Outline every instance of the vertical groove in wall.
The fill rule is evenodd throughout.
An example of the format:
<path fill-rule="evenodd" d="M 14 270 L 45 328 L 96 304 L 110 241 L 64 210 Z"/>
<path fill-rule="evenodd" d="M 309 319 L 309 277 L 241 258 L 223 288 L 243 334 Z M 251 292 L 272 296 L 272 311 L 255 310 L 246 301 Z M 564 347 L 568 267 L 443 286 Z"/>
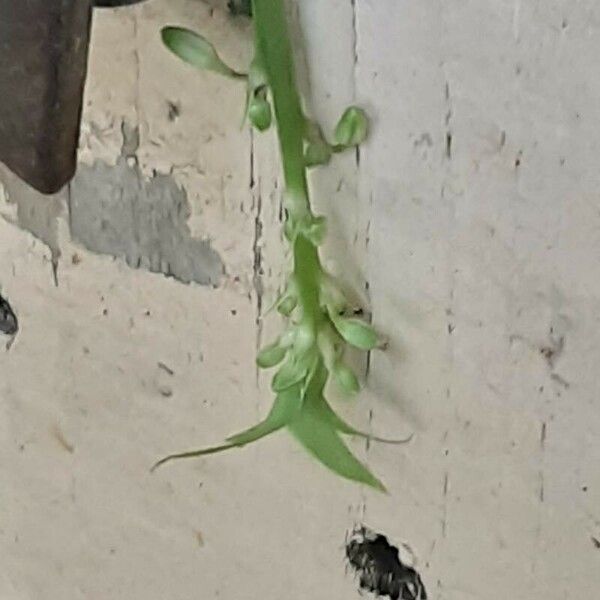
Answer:
<path fill-rule="evenodd" d="M 365 300 L 367 304 L 365 315 L 372 322 L 369 264 L 369 249 L 371 216 L 370 211 L 372 196 L 372 191 L 363 185 L 363 175 L 361 167 L 361 148 L 357 146 L 354 157 L 356 176 L 356 195 L 361 217 L 358 224 L 359 231 L 357 233 L 364 245 L 364 274 L 363 289 Z M 353 104 L 359 104 L 361 99 L 359 98 L 360 64 L 360 13 L 359 0 L 351 0 L 352 12 L 352 47 L 353 51 L 352 62 L 353 75 L 352 79 L 353 91 Z M 363 371 L 365 383 L 368 384 L 371 368 L 372 354 L 369 350 L 366 354 Z M 367 520 L 367 494 L 361 490 L 362 520 Z M 368 406 L 368 430 L 372 432 L 372 424 L 374 416 L 373 408 Z M 370 443 L 368 438 L 365 442 L 365 459 L 368 465 L 369 459 Z"/>
<path fill-rule="evenodd" d="M 255 334 L 255 349 L 257 355 L 262 345 L 263 329 L 262 317 L 263 307 L 264 285 L 262 274 L 263 255 L 262 250 L 262 242 L 264 225 L 263 218 L 263 203 L 261 185 L 255 160 L 256 144 L 254 130 L 249 128 L 249 148 L 250 152 L 249 161 L 250 176 L 249 191 L 253 198 L 254 230 L 252 245 L 252 285 L 254 292 L 256 333 Z M 257 364 L 255 370 L 256 386 L 259 388 L 260 370 Z M 257 416 L 260 414 L 260 399 L 258 397 L 256 407 Z"/>
<path fill-rule="evenodd" d="M 142 123 L 140 102 L 141 100 L 141 62 L 138 44 L 139 44 L 139 28 L 137 12 L 140 8 L 136 7 L 133 11 L 131 16 L 133 33 L 133 52 L 135 68 L 135 74 L 134 109 L 137 122 L 138 132 L 142 133 L 141 127 Z"/>
<path fill-rule="evenodd" d="M 448 322 L 446 348 L 447 374 L 446 401 L 450 404 L 453 400 L 453 380 L 455 345 L 454 323 L 456 278 L 455 271 L 455 258 L 452 245 L 450 240 L 454 237 L 457 225 L 456 208 L 456 198 L 449 186 L 452 180 L 454 149 L 454 133 L 453 128 L 454 110 L 452 93 L 453 88 L 446 62 L 446 47 L 447 29 L 444 0 L 439 0 L 438 9 L 439 24 L 438 37 L 439 43 L 438 47 L 442 86 L 440 92 L 443 96 L 442 109 L 444 114 L 440 115 L 442 145 L 441 152 L 441 175 L 439 202 L 441 206 L 445 207 L 448 220 L 447 235 L 446 273 L 447 283 L 447 304 L 445 311 Z M 444 552 L 443 546 L 447 540 L 449 527 L 449 507 L 452 482 L 452 461 L 453 453 L 450 448 L 453 433 L 448 428 L 443 435 L 444 448 L 443 471 L 441 486 L 441 512 L 440 541 Z M 438 589 L 442 588 L 443 583 L 441 578 L 437 580 Z"/>

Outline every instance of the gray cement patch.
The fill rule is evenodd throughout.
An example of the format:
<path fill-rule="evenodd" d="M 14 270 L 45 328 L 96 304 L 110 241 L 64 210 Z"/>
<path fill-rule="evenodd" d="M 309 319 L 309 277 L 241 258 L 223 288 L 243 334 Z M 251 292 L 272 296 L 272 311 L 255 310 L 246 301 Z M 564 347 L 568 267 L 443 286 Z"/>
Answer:
<path fill-rule="evenodd" d="M 204 285 L 217 285 L 223 274 L 224 268 L 221 258 L 208 241 L 192 237 L 188 224 L 190 209 L 186 194 L 169 175 L 156 175 L 149 179 L 145 178 L 133 160 L 127 160 L 126 155 L 135 152 L 133 147 L 113 167 L 98 161 L 92 166 L 80 164 L 77 174 L 70 186 L 69 201 L 71 239 L 93 252 L 122 258 L 131 266 L 165 274 L 185 283 L 194 282 Z"/>

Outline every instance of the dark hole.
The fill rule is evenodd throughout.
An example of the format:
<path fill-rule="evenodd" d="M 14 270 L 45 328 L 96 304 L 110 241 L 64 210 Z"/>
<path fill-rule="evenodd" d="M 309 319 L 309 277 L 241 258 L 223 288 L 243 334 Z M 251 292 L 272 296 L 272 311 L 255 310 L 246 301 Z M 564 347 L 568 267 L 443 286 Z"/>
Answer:
<path fill-rule="evenodd" d="M 252 5 L 251 0 L 229 0 L 227 5 L 229 10 L 233 15 L 237 15 L 252 16 Z"/>
<path fill-rule="evenodd" d="M 15 335 L 18 330 L 18 320 L 8 301 L 1 296 L 0 297 L 0 332 L 9 335 Z"/>
<path fill-rule="evenodd" d="M 420 576 L 413 567 L 403 564 L 400 558 L 398 548 L 390 544 L 385 536 L 374 532 L 362 526 L 353 531 L 346 545 L 346 557 L 350 566 L 359 578 L 360 589 L 382 597 L 387 597 L 393 600 L 427 600 L 427 594 Z"/>

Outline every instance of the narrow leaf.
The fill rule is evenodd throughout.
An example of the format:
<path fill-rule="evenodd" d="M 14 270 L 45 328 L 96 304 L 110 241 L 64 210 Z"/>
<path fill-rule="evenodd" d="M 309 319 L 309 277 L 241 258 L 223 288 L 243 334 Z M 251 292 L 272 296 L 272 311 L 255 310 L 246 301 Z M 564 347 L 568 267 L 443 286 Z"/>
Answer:
<path fill-rule="evenodd" d="M 315 410 L 315 402 L 313 398 L 304 405 L 298 417 L 288 426 L 291 432 L 296 438 L 314 457 L 331 470 L 344 478 L 366 484 L 382 492 L 386 492 L 385 486 L 349 450 L 330 423 L 320 418 L 319 412 Z"/>
<path fill-rule="evenodd" d="M 348 394 L 353 395 L 360 391 L 360 384 L 354 371 L 340 360 L 333 366 L 333 374 L 337 384 L 342 390 Z"/>
<path fill-rule="evenodd" d="M 297 305 L 298 301 L 296 296 L 289 295 L 281 299 L 281 301 L 277 304 L 277 308 L 278 312 L 284 316 L 289 316 L 293 312 Z"/>
<path fill-rule="evenodd" d="M 323 398 L 314 409 L 315 411 L 323 421 L 329 423 L 334 429 L 343 434 L 359 437 L 375 442 L 396 445 L 408 443 L 414 438 L 414 433 L 406 438 L 394 439 L 382 438 L 357 429 L 346 422 L 340 417 L 337 414 L 325 399 Z"/>
<path fill-rule="evenodd" d="M 196 458 L 218 453 L 226 450 L 247 445 L 281 429 L 294 419 L 301 406 L 302 398 L 299 388 L 297 387 L 278 396 L 269 414 L 263 422 L 245 431 L 228 438 L 226 444 L 213 447 L 170 455 L 158 461 L 151 469 L 152 472 L 162 465 L 173 460 L 189 458 Z"/>
<path fill-rule="evenodd" d="M 188 29 L 177 27 L 164 27 L 161 32 L 163 43 L 176 55 L 187 63 L 195 67 L 215 72 L 228 77 L 235 78 L 245 78 L 246 76 L 235 71 L 223 62 L 212 45 L 202 36 Z"/>
<path fill-rule="evenodd" d="M 302 400 L 300 390 L 296 387 L 280 394 L 276 399 L 272 408 L 266 419 L 257 425 L 239 434 L 227 438 L 228 443 L 238 446 L 243 446 L 258 440 L 282 428 L 292 421 L 300 409 Z"/>
<path fill-rule="evenodd" d="M 192 451 L 169 455 L 155 463 L 151 468 L 151 472 L 155 471 L 159 467 L 173 460 L 189 458 L 195 458 L 217 453 L 236 447 L 236 444 L 228 444 Z"/>

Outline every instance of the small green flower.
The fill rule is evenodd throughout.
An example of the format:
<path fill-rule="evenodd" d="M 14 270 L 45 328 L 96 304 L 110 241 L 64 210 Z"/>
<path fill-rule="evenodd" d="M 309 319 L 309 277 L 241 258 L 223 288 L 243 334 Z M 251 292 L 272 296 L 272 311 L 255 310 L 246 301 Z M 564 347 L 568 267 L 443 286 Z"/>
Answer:
<path fill-rule="evenodd" d="M 248 109 L 248 117 L 253 126 L 258 130 L 262 132 L 266 130 L 271 126 L 272 120 L 272 111 L 271 106 L 266 96 L 266 92 L 258 91 L 250 101 Z"/>
<path fill-rule="evenodd" d="M 335 129 L 335 142 L 343 148 L 353 147 L 360 145 L 366 138 L 368 134 L 368 118 L 363 110 L 355 106 L 350 106 L 343 114 Z"/>

